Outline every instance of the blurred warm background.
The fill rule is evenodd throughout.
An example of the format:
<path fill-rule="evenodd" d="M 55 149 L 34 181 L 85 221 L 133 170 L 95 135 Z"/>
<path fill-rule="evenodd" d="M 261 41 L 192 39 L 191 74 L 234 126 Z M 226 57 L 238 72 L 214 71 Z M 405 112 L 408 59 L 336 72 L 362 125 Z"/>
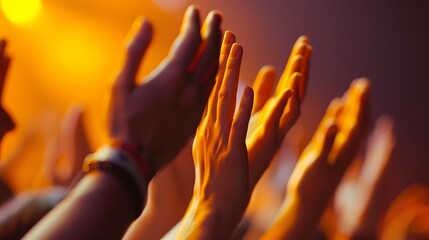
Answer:
<path fill-rule="evenodd" d="M 429 184 L 429 139 L 429 76 L 429 1 L 286 1 L 282 0 L 264 1 L 243 1 L 132 0 L 1 0 L 0 34 L 9 40 L 8 52 L 14 58 L 5 89 L 4 104 L 16 121 L 17 127 L 13 133 L 7 135 L 1 146 L 1 158 L 6 159 L 21 154 L 18 161 L 8 169 L 7 174 L 15 190 L 43 187 L 43 180 L 39 176 L 47 142 L 59 131 L 61 118 L 67 109 L 75 103 L 85 107 L 84 122 L 92 148 L 96 148 L 101 142 L 103 135 L 102 107 L 108 87 L 122 52 L 122 42 L 135 16 L 144 15 L 154 23 L 155 33 L 151 48 L 145 59 L 142 74 L 149 72 L 166 54 L 179 29 L 182 15 L 187 5 L 194 3 L 199 5 L 204 15 L 211 9 L 220 9 L 224 15 L 224 29 L 234 31 L 238 37 L 238 41 L 244 45 L 245 53 L 241 77 L 244 82 L 251 84 L 259 68 L 266 64 L 272 65 L 281 72 L 294 41 L 301 35 L 308 35 L 314 48 L 311 63 L 309 89 L 298 125 L 308 137 L 312 134 L 328 103 L 333 97 L 341 95 L 353 78 L 365 76 L 371 78 L 373 85 L 373 119 L 387 113 L 395 119 L 396 147 L 373 206 L 375 213 L 384 211 L 396 195 L 411 183 L 417 182 Z M 32 138 L 24 153 L 14 152 L 26 138 Z"/>

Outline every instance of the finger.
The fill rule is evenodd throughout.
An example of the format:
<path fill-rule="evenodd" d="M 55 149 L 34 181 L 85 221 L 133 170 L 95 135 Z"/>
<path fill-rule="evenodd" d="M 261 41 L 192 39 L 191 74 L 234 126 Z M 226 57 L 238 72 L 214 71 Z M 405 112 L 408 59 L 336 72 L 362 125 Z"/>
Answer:
<path fill-rule="evenodd" d="M 302 76 L 299 87 L 300 91 L 299 92 L 300 100 L 303 100 L 306 94 L 307 90 L 308 80 L 309 76 L 310 60 L 312 52 L 312 48 L 309 44 L 307 47 L 307 50 L 303 56 L 304 56 L 301 72 Z"/>
<path fill-rule="evenodd" d="M 341 114 L 344 104 L 341 98 L 337 97 L 332 100 L 328 106 L 328 107 L 323 118 L 325 119 L 330 118 L 334 119 L 337 123 L 338 120 L 336 120 Z"/>
<path fill-rule="evenodd" d="M 336 125 L 335 125 L 334 121 L 330 120 L 331 121 L 325 121 L 323 128 L 324 128 L 324 133 L 318 138 L 321 138 L 322 142 L 321 155 L 321 159 L 322 159 L 326 160 L 323 162 L 327 165 L 329 161 L 327 160 L 329 153 L 331 150 L 335 140 L 336 135 L 338 130 Z"/>
<path fill-rule="evenodd" d="M 224 74 L 229 54 L 232 46 L 235 42 L 236 40 L 235 36 L 232 32 L 228 31 L 226 31 L 224 35 L 223 41 L 221 47 L 218 70 L 215 80 L 215 84 L 212 91 L 211 92 L 209 101 L 208 106 L 208 110 L 209 118 L 214 122 L 217 116 L 217 108 L 218 94 L 221 86 L 224 79 Z"/>
<path fill-rule="evenodd" d="M 360 128 L 367 122 L 363 120 L 367 117 L 367 104 L 369 89 L 370 88 L 369 81 L 365 79 L 360 79 L 353 81 L 347 92 L 343 98 L 344 103 L 344 107 L 342 112 L 339 118 L 339 122 L 342 132 L 347 133 L 351 132 L 355 128 Z"/>
<path fill-rule="evenodd" d="M 263 126 L 270 137 L 275 137 L 276 140 L 281 140 L 276 137 L 280 135 L 280 121 L 285 108 L 289 101 L 291 97 L 294 93 L 292 89 L 287 89 L 278 97 L 276 99 L 274 103 L 271 107 L 267 112 L 267 117 L 265 121 L 263 121 Z"/>
<path fill-rule="evenodd" d="M 290 81 L 290 78 L 293 73 L 298 72 L 296 73 L 301 73 L 302 66 L 304 61 L 304 59 L 302 56 L 298 55 L 299 56 L 296 56 L 292 59 L 290 64 L 287 65 L 291 65 L 290 68 L 291 70 L 283 73 L 280 79 L 278 86 L 277 86 L 279 90 L 282 89 L 284 89 L 291 88 L 292 84 Z"/>
<path fill-rule="evenodd" d="M 207 99 L 212 88 L 214 83 L 214 79 L 218 68 L 219 61 L 219 57 L 221 41 L 221 32 L 220 25 L 222 18 L 219 12 L 211 11 L 207 17 L 202 29 L 203 42 L 199 51 L 197 55 L 194 59 L 195 60 L 194 67 L 190 71 L 193 75 L 191 83 L 201 86 L 204 98 L 202 99 L 206 100 Z"/>
<path fill-rule="evenodd" d="M 287 131 L 291 128 L 298 118 L 300 114 L 300 110 L 299 87 L 299 83 L 302 77 L 301 73 L 295 72 L 290 78 L 288 82 L 292 85 L 289 88 L 293 89 L 294 93 L 291 97 L 291 98 L 283 112 L 280 122 L 279 128 L 281 136 L 282 136 L 286 135 Z"/>
<path fill-rule="evenodd" d="M 309 145 L 312 144 L 316 144 L 319 140 L 318 136 L 323 136 L 324 130 L 324 123 L 327 122 L 332 122 L 336 125 L 337 131 L 337 133 L 339 128 L 337 125 L 337 117 L 340 113 L 342 108 L 342 102 L 340 98 L 334 98 L 329 104 L 325 112 L 325 114 L 321 120 L 320 123 L 317 128 Z"/>
<path fill-rule="evenodd" d="M 253 114 L 261 110 L 271 96 L 273 91 L 276 79 L 275 72 L 274 68 L 270 66 L 265 66 L 259 71 L 253 86 L 253 87 L 255 91 L 255 99 L 254 106 L 252 111 L 252 115 Z"/>
<path fill-rule="evenodd" d="M 330 157 L 333 161 L 337 161 L 337 165 L 342 168 L 346 168 L 352 160 L 353 160 L 360 145 L 363 142 L 365 134 L 365 127 L 367 126 L 369 119 L 369 104 L 368 100 L 370 88 L 369 80 L 364 79 L 359 79 L 352 84 L 348 92 L 347 98 L 342 111 L 338 120 L 338 125 L 339 129 L 338 136 L 335 141 L 332 153 L 331 153 Z"/>
<path fill-rule="evenodd" d="M 152 26 L 148 21 L 141 17 L 140 17 L 135 20 L 129 33 L 126 39 L 127 45 L 127 52 L 125 62 L 121 73 L 116 82 L 121 88 L 128 91 L 133 89 L 136 83 L 136 76 L 138 72 L 143 57 L 150 43 L 152 36 Z"/>
<path fill-rule="evenodd" d="M 233 150 L 237 145 L 237 147 L 245 143 L 247 133 L 248 125 L 250 118 L 252 110 L 254 95 L 252 88 L 246 86 L 243 93 L 238 111 L 232 125 L 232 129 L 230 135 L 230 140 Z"/>
<path fill-rule="evenodd" d="M 308 50 L 308 39 L 305 37 L 300 37 L 296 42 L 293 48 L 289 57 L 282 75 L 277 86 L 276 90 L 276 94 L 282 93 L 283 88 L 284 90 L 287 85 L 287 81 L 289 80 L 290 76 L 293 72 L 301 72 L 301 68 L 303 67 L 303 58 Z"/>
<path fill-rule="evenodd" d="M 393 150 L 395 143 L 395 139 L 393 131 L 393 120 L 387 116 L 383 116 L 378 118 L 376 122 L 375 128 L 370 137 L 367 144 L 366 152 L 364 160 L 364 163 L 362 167 L 361 176 L 364 176 L 373 186 L 368 186 L 367 190 L 372 191 L 374 186 L 378 182 L 386 168 Z"/>
<path fill-rule="evenodd" d="M 219 91 L 218 100 L 218 106 L 217 111 L 218 121 L 220 125 L 221 132 L 227 133 L 226 136 L 228 136 L 232 121 L 234 113 L 236 101 L 236 96 L 239 78 L 240 67 L 242 59 L 243 49 L 241 45 L 235 43 L 232 47 L 227 63 L 224 80 Z"/>
<path fill-rule="evenodd" d="M 293 66 L 289 63 L 293 62 L 291 61 L 294 57 L 298 56 L 302 56 L 304 57 L 307 53 L 310 47 L 309 40 L 306 36 L 302 36 L 298 38 L 294 45 L 290 55 L 287 63 L 285 67 L 285 72 L 291 73 L 294 72 L 291 68 Z"/>
<path fill-rule="evenodd" d="M 191 68 L 191 63 L 199 48 L 201 42 L 200 27 L 200 21 L 199 12 L 195 6 L 190 6 L 185 13 L 180 33 L 173 44 L 168 57 L 167 64 L 172 66 L 167 67 L 173 69 L 181 73 L 186 71 Z"/>

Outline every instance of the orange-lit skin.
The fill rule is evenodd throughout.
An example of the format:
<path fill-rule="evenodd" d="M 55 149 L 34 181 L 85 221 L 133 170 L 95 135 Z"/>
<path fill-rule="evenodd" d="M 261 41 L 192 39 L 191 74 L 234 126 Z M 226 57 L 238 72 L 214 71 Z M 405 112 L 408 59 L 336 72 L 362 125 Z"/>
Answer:
<path fill-rule="evenodd" d="M 175 158 L 172 162 L 163 168 L 152 180 L 148 189 L 148 196 L 146 206 L 142 214 L 128 229 L 123 239 L 160 239 L 181 220 L 184 215 L 191 199 L 193 191 L 194 181 L 194 166 L 192 158 L 192 141 L 190 141 Z"/>
<path fill-rule="evenodd" d="M 230 32 L 226 32 L 222 46 L 218 75 L 214 89 L 210 97 L 207 108 L 196 133 L 193 145 L 193 156 L 195 168 L 195 175 L 194 194 L 178 234 L 178 239 L 226 239 L 231 235 L 242 216 L 249 200 L 247 148 L 245 142 L 247 128 L 253 104 L 253 90 L 248 86 L 244 91 L 238 111 L 234 116 L 235 105 L 239 74 L 243 51 L 242 47 L 235 43 L 235 36 Z"/>
<path fill-rule="evenodd" d="M 150 23 L 140 18 L 136 24 L 140 26 L 127 46 L 127 55 L 122 68 L 113 86 L 108 118 L 110 137 L 124 141 L 142 144 L 147 151 L 155 172 L 159 170 L 173 158 L 184 145 L 194 131 L 203 111 L 207 97 L 200 93 L 210 92 L 217 69 L 219 55 L 221 32 L 220 28 L 221 16 L 215 12 L 209 13 L 207 34 L 200 35 L 200 18 L 197 8 L 190 6 L 185 16 L 182 30 L 172 47 L 169 54 L 156 70 L 146 78 L 142 84 L 137 83 L 136 76 L 145 52 L 149 45 L 152 33 L 152 28 Z M 98 171 L 93 171 L 85 176 L 63 201 L 40 222 L 26 235 L 26 239 L 64 239 L 72 236 L 76 239 L 118 239 L 122 237 L 133 218 L 131 201 L 129 191 L 117 177 Z M 190 69 L 191 62 L 195 62 L 197 67 Z M 146 196 L 146 188 L 141 190 Z"/>
<path fill-rule="evenodd" d="M 26 190 L 21 192 L 17 192 L 6 203 L 1 205 L 0 210 L 1 222 L 0 239 L 20 239 L 30 229 L 66 195 L 70 183 L 81 170 L 84 157 L 90 152 L 84 129 L 82 125 L 82 117 L 83 109 L 75 106 L 69 109 L 63 119 L 59 136 L 53 136 L 54 141 L 48 143 L 46 157 L 40 173 L 40 177 L 36 179 L 32 179 L 35 184 L 42 184 L 50 187 L 36 190 Z M 22 141 L 16 148 L 16 153 L 4 160 L 2 164 L 2 171 L 6 172 L 22 161 L 22 155 L 35 141 L 41 140 L 34 136 L 41 131 L 47 131 L 45 123 L 51 128 L 54 122 L 52 114 L 46 114 L 40 119 L 35 119 L 31 127 L 26 130 L 25 138 Z M 19 219 L 19 227 L 17 227 L 17 219 Z"/>
<path fill-rule="evenodd" d="M 152 181 L 149 190 L 148 203 L 142 215 L 134 222 L 125 235 L 126 238 L 135 239 L 147 238 L 158 239 L 161 237 L 179 221 L 183 216 L 189 203 L 190 198 L 192 195 L 193 173 L 190 174 L 191 180 L 188 172 L 193 171 L 192 157 L 190 153 L 190 146 L 185 146 L 184 153 L 178 155 L 173 162 Z M 215 43 L 210 41 L 210 37 L 213 41 L 213 36 L 219 37 L 216 32 L 213 32 L 213 25 L 220 14 L 212 11 L 206 19 L 201 28 L 201 33 L 203 37 L 203 44 L 213 45 Z M 188 31 L 192 25 L 199 26 L 199 22 L 190 23 L 188 19 L 190 12 L 188 8 L 188 12 L 185 16 L 185 24 L 182 25 L 181 32 Z M 180 186 L 181 181 L 178 178 L 177 174 L 187 175 L 184 182 L 185 186 Z M 209 91 L 202 89 L 203 98 L 208 97 Z M 198 62 L 194 62 L 190 64 L 190 69 L 197 67 Z M 177 126 L 172 132 L 176 133 L 180 129 L 184 126 Z M 201 47 L 198 54 L 207 54 L 202 51 L 208 51 Z M 207 80 L 201 79 L 202 83 L 210 84 Z M 197 102 L 187 99 L 188 103 L 194 104 Z M 208 73 L 199 72 L 198 75 L 203 76 Z M 208 60 L 212 61 L 213 59 L 205 59 L 204 61 Z M 160 152 L 166 152 L 162 148 Z M 185 190 L 185 192 L 180 192 L 180 190 Z M 215 65 L 213 62 L 209 64 Z M 187 191 L 189 189 L 192 191 Z"/>
<path fill-rule="evenodd" d="M 174 43 L 169 55 L 159 66 L 143 80 L 141 85 L 136 85 L 135 74 L 139 71 L 140 59 L 146 50 L 150 41 L 152 33 L 151 26 L 147 20 L 139 19 L 134 23 L 133 29 L 140 29 L 135 33 L 134 41 L 129 43 L 127 57 L 124 67 L 124 71 L 119 74 L 113 88 L 109 113 L 110 137 L 127 142 L 139 143 L 148 152 L 156 170 L 160 169 L 178 153 L 192 134 L 197 125 L 203 110 L 204 104 L 213 85 L 219 53 L 221 35 L 219 27 L 221 20 L 220 13 L 212 12 L 208 15 L 208 19 L 202 29 L 207 28 L 200 34 L 200 23 L 198 10 L 194 7 L 190 7 L 186 13 L 179 37 L 178 42 Z M 167 149 L 165 139 L 170 139 Z M 196 63 L 196 67 L 190 69 Z"/>
<path fill-rule="evenodd" d="M 49 142 L 46 152 L 46 156 L 44 164 L 44 168 L 42 174 L 50 180 L 50 184 L 54 186 L 63 186 L 68 187 L 72 181 L 76 181 L 75 178 L 82 169 L 83 161 L 86 156 L 92 152 L 89 142 L 87 134 L 83 125 L 83 121 L 85 109 L 81 106 L 75 105 L 69 108 L 62 119 L 59 134 L 59 136 Z"/>
<path fill-rule="evenodd" d="M 263 239 L 306 239 L 314 233 L 318 223 L 345 171 L 355 156 L 357 151 L 365 136 L 365 132 L 369 119 L 369 102 L 368 98 L 370 87 L 369 81 L 365 79 L 360 79 L 354 81 L 341 99 L 334 99 L 329 106 L 312 139 L 300 157 L 287 186 L 287 196 L 277 218 L 265 234 Z"/>
<path fill-rule="evenodd" d="M 373 222 L 368 219 L 369 204 L 373 196 L 377 189 L 388 164 L 395 144 L 395 139 L 393 131 L 393 122 L 390 117 L 386 116 L 378 117 L 375 127 L 368 140 L 367 144 L 366 152 L 364 157 L 362 166 L 356 165 L 351 165 L 350 168 L 355 167 L 355 169 L 348 169 L 356 172 L 353 176 L 349 176 L 348 171 L 340 184 L 336 193 L 334 205 L 339 224 L 335 238 L 339 240 L 353 238 L 354 235 L 365 236 L 376 236 L 376 230 Z M 354 192 L 350 195 L 350 190 Z M 353 161 L 361 160 L 357 159 Z"/>
<path fill-rule="evenodd" d="M 273 68 L 269 66 L 263 67 L 259 72 L 254 83 L 255 95 L 255 105 L 251 119 L 249 124 L 249 128 L 246 140 L 249 150 L 249 186 L 253 189 L 258 181 L 269 165 L 274 155 L 280 146 L 286 134 L 298 118 L 300 111 L 300 103 L 306 94 L 308 70 L 312 48 L 307 37 L 301 36 L 295 43 L 288 60 L 283 73 L 277 85 L 275 87 L 275 72 Z M 290 96 L 283 106 L 279 106 L 282 96 L 288 91 Z M 280 114 L 276 118 L 275 114 Z M 275 120 L 279 116 L 279 121 Z M 273 92 L 274 86 L 276 91 Z"/>
<path fill-rule="evenodd" d="M 279 100 L 284 90 L 290 88 L 294 85 L 296 89 L 306 89 L 308 65 L 312 49 L 306 37 L 300 37 L 294 45 L 284 72 L 280 82 L 276 85 L 275 71 L 272 67 L 268 66 L 263 67 L 259 72 L 253 85 L 255 92 L 255 104 L 252 110 L 252 120 L 265 127 L 263 128 L 272 132 L 279 128 L 277 124 L 270 125 L 272 121 L 268 122 L 269 117 L 275 112 L 279 118 L 283 112 L 284 106 L 279 105 Z M 180 202 L 189 201 L 186 194 L 181 194 L 181 196 L 173 196 L 174 188 L 183 189 L 183 181 L 177 178 L 177 174 L 171 170 L 169 165 L 165 172 L 161 172 L 150 186 L 148 204 L 143 214 L 131 227 L 126 234 L 126 238 L 149 238 L 158 239 L 180 219 L 179 217 L 183 206 Z M 256 142 L 263 143 L 261 147 L 255 143 L 251 146 L 258 148 L 255 152 L 265 151 L 270 143 L 269 140 L 275 137 L 282 138 L 288 129 L 283 128 L 283 133 L 279 133 L 272 135 L 265 133 L 259 136 Z M 278 148 L 270 146 L 268 152 L 257 160 L 268 166 L 271 156 Z M 290 111 L 291 106 L 296 106 L 297 102 L 290 101 L 294 104 L 289 104 L 287 109 L 283 115 L 288 115 L 290 120 L 294 119 L 300 111 Z M 182 164 L 176 167 L 177 173 L 190 172 L 185 169 L 189 164 L 185 159 L 181 159 Z M 231 46 L 224 46 L 221 57 L 221 64 L 225 65 L 228 51 Z M 265 169 L 258 169 L 252 173 L 256 175 L 250 179 L 259 179 L 258 174 L 262 174 Z M 161 200 L 162 196 L 172 199 L 177 199 L 174 204 L 177 208 L 173 210 L 173 204 L 169 201 Z M 255 132 L 253 128 L 248 130 L 248 135 L 253 136 Z M 288 79 L 292 73 L 295 73 L 295 78 L 292 82 Z M 303 77 L 298 81 L 295 79 L 299 72 Z M 277 107 L 275 111 L 272 105 L 277 100 Z M 168 190 L 158 191 L 157 189 L 161 186 Z M 306 91 L 300 91 L 303 98 Z M 277 87 L 277 93 L 273 93 L 275 87 Z M 218 78 L 224 78 L 220 74 Z M 188 173 L 188 181 L 191 174 Z M 286 127 L 291 127 L 291 123 Z M 229 31 L 229 36 L 232 36 Z M 265 118 L 261 119 L 263 115 Z"/>
<path fill-rule="evenodd" d="M 396 197 L 390 206 L 382 222 L 379 234 L 379 239 L 383 240 L 398 239 L 426 239 L 429 235 L 429 190 L 427 186 L 419 184 L 413 184 L 409 186 Z"/>
<path fill-rule="evenodd" d="M 307 70 L 311 48 L 306 37 L 302 37 L 298 40 L 293 49 L 284 74 L 278 84 L 276 93 L 272 95 L 275 78 L 274 70 L 270 67 L 262 68 L 255 83 L 256 88 L 255 105 L 253 112 L 253 120 L 258 122 L 258 128 L 249 129 L 247 133 L 248 145 L 248 161 L 244 162 L 240 157 L 242 153 L 233 153 L 242 149 L 238 147 L 232 149 L 233 143 L 228 143 L 232 135 L 223 136 L 225 130 L 228 135 L 234 113 L 235 99 L 237 87 L 239 64 L 234 63 L 237 59 L 231 56 L 238 44 L 234 46 L 230 53 L 231 46 L 235 41 L 235 36 L 230 32 L 226 32 L 221 52 L 219 69 L 217 81 L 207 107 L 206 114 L 199 126 L 193 148 L 196 176 L 193 198 L 179 230 L 179 237 L 223 239 L 230 237 L 243 213 L 255 184 L 268 166 L 272 157 L 277 150 L 284 136 L 296 120 L 299 114 L 299 84 L 305 89 L 306 79 L 301 78 Z M 230 154 L 236 157 L 234 164 L 227 162 Z M 229 74 L 236 74 L 236 80 L 229 82 Z"/>

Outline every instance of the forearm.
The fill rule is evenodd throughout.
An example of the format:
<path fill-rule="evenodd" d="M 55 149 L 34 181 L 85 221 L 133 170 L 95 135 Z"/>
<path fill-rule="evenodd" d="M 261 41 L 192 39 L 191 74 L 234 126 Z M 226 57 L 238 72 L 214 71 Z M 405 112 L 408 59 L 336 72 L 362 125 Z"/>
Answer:
<path fill-rule="evenodd" d="M 128 229 L 123 239 L 159 239 L 163 236 L 180 221 L 183 216 L 184 210 L 180 216 L 176 214 L 171 214 L 172 210 L 161 208 L 154 208 L 148 205 L 147 205 L 144 210 L 142 214 Z"/>
<path fill-rule="evenodd" d="M 203 202 L 193 199 L 185 216 L 182 220 L 182 222 L 177 239 L 229 239 L 237 226 L 242 216 L 244 211 L 237 210 L 241 208 L 222 208 L 215 206 L 211 203 Z"/>
<path fill-rule="evenodd" d="M 133 213 L 131 196 L 122 182 L 116 177 L 108 173 L 99 171 L 92 171 L 84 177 L 81 181 L 67 197 L 27 234 L 25 238 L 32 239 L 120 239 L 133 219 Z"/>
<path fill-rule="evenodd" d="M 265 234 L 264 233 L 263 239 L 307 239 L 313 234 L 314 234 L 321 217 L 324 211 L 324 203 L 320 202 L 316 202 L 313 204 L 306 204 L 296 196 L 291 196 L 292 194 L 286 197 L 284 204 L 279 212 L 279 214 L 271 226 Z"/>

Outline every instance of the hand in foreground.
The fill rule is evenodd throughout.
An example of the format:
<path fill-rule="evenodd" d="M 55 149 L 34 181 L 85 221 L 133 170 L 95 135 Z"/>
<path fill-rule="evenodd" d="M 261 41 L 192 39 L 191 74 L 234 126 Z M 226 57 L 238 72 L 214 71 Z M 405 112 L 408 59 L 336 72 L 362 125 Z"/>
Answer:
<path fill-rule="evenodd" d="M 296 42 L 293 48 L 283 73 L 277 85 L 275 86 L 275 71 L 271 66 L 264 67 L 260 70 L 254 83 L 255 95 L 255 104 L 249 126 L 247 140 L 249 151 L 249 183 L 252 190 L 268 166 L 280 146 L 286 134 L 296 121 L 300 112 L 300 103 L 306 94 L 308 69 L 312 48 L 306 37 L 300 37 Z M 289 100 L 280 105 L 278 105 L 286 90 Z M 272 95 L 274 87 L 276 88 Z M 288 91 L 293 90 L 293 93 Z"/>
<path fill-rule="evenodd" d="M 277 219 L 264 236 L 265 239 L 304 239 L 314 232 L 320 219 L 343 175 L 347 168 L 355 157 L 359 147 L 364 139 L 364 131 L 367 126 L 369 118 L 369 105 L 368 96 L 370 87 L 369 80 L 360 79 L 353 82 L 342 99 L 334 99 L 329 106 L 321 122 L 312 139 L 300 157 L 288 183 L 286 199 Z"/>
<path fill-rule="evenodd" d="M 243 50 L 240 45 L 234 44 L 235 36 L 230 32 L 226 32 L 222 46 L 218 76 L 206 110 L 195 136 L 193 147 L 193 155 L 196 173 L 195 177 L 194 194 L 181 226 L 178 238 L 195 238 L 226 239 L 231 235 L 242 216 L 249 200 L 247 148 L 245 142 L 246 133 L 253 103 L 253 90 L 249 87 L 245 88 L 238 111 L 234 118 L 235 102 Z"/>
<path fill-rule="evenodd" d="M 110 137 L 123 142 L 137 144 L 143 147 L 156 172 L 169 162 L 183 146 L 195 130 L 211 88 L 217 69 L 220 45 L 220 15 L 214 12 L 210 13 L 200 35 L 199 13 L 194 7 L 190 7 L 185 15 L 183 27 L 168 56 L 155 71 L 144 79 L 144 83 L 138 84 L 135 80 L 141 59 L 150 42 L 152 31 L 150 23 L 140 19 L 134 27 L 135 32 L 129 44 L 125 63 L 113 87 L 110 105 L 109 122 Z M 135 168 L 119 155 L 97 153 L 86 165 L 88 173 L 57 207 L 52 211 L 27 234 L 26 239 L 65 239 L 71 236 L 77 239 L 120 239 L 140 209 L 140 193 L 147 193 L 144 184 L 136 174 Z M 94 171 L 88 169 L 91 162 L 95 167 Z"/>
<path fill-rule="evenodd" d="M 133 38 L 128 44 L 128 49 L 124 66 L 116 80 L 113 89 L 110 104 L 109 121 L 110 137 L 116 140 L 140 145 L 144 150 L 155 171 L 159 170 L 175 156 L 185 144 L 195 130 L 199 121 L 207 99 L 212 87 L 217 70 L 221 38 L 221 32 L 220 28 L 221 16 L 216 12 L 210 12 L 200 32 L 200 26 L 199 11 L 191 5 L 186 12 L 180 34 L 174 43 L 167 58 L 150 74 L 144 78 L 142 83 L 137 83 L 136 78 L 140 63 L 145 52 L 149 45 L 152 35 L 152 28 L 149 22 L 140 18 L 133 26 Z"/>

